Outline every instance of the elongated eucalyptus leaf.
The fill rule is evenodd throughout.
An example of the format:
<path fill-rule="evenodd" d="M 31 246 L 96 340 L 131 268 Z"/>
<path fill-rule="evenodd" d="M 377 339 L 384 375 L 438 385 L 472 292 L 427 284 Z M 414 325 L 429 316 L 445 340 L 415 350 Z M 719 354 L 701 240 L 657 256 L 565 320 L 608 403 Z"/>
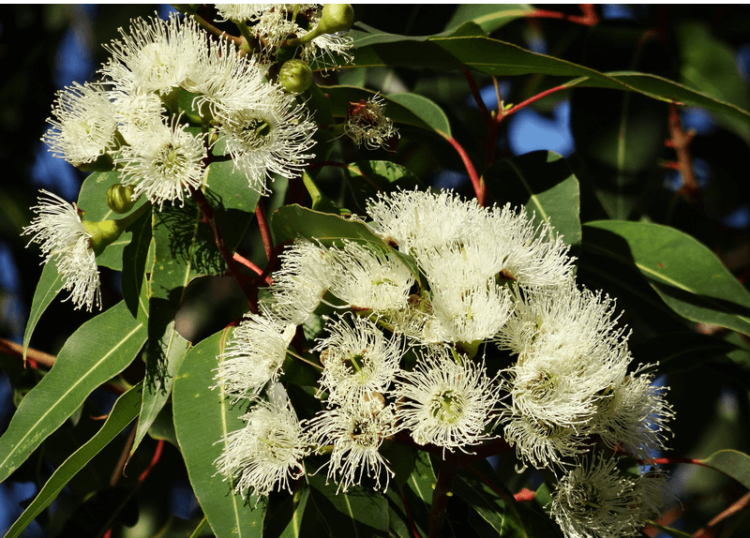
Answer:
<path fill-rule="evenodd" d="M 336 494 L 337 486 L 333 481 L 326 485 L 326 478 L 323 471 L 312 475 L 316 471 L 308 465 L 307 481 L 311 488 L 311 499 L 329 532 L 329 536 L 336 538 L 340 536 L 355 536 L 359 538 L 380 537 L 388 537 L 388 503 L 384 496 L 370 488 L 356 487 L 350 488 L 348 492 L 340 492 Z"/>
<path fill-rule="evenodd" d="M 669 307 L 682 316 L 693 321 L 718 325 L 750 335 L 750 294 L 723 265 L 711 251 L 691 236 L 672 228 L 655 224 L 619 221 L 598 221 L 585 224 L 585 248 L 610 257 L 626 265 L 634 265 Z"/>
<path fill-rule="evenodd" d="M 721 472 L 733 478 L 739 482 L 745 487 L 750 489 L 750 455 L 734 450 L 720 450 L 701 460 L 702 464 Z"/>
<path fill-rule="evenodd" d="M 165 337 L 160 340 L 162 345 L 161 358 L 164 362 L 165 372 L 161 383 L 155 383 L 150 386 L 146 384 L 143 388 L 141 411 L 136 433 L 130 453 L 132 455 L 136 450 L 163 408 L 171 394 L 174 378 L 191 347 L 191 343 L 183 338 L 174 328 L 174 321 L 168 325 Z"/>
<path fill-rule="evenodd" d="M 260 194 L 257 190 L 250 188 L 248 180 L 243 172 L 235 166 L 233 162 L 229 161 L 214 162 L 209 166 L 208 179 L 208 189 L 206 196 L 212 206 L 222 211 L 226 211 L 230 209 L 253 213 L 260 198 Z"/>
<path fill-rule="evenodd" d="M 533 6 L 526 4 L 460 4 L 453 16 L 446 26 L 446 29 L 454 29 L 467 22 L 471 21 L 478 25 L 488 34 L 516 19 L 526 16 L 534 11 Z"/>
<path fill-rule="evenodd" d="M 141 317 L 148 319 L 148 304 L 142 296 L 143 287 L 148 282 L 144 275 L 148 265 L 148 255 L 152 239 L 151 214 L 145 214 L 132 225 L 132 240 L 124 247 L 122 259 L 122 266 L 121 285 L 123 298 L 133 316 L 137 318 Z"/>
<path fill-rule="evenodd" d="M 538 222 L 545 222 L 553 226 L 558 233 L 562 234 L 566 243 L 570 245 L 578 245 L 581 239 L 579 182 L 563 157 L 551 151 L 536 151 L 497 163 L 485 172 L 484 177 L 488 190 L 498 202 L 510 202 L 514 205 L 524 204 L 527 213 Z"/>
<path fill-rule="evenodd" d="M 394 40 L 357 49 L 354 63 L 343 68 L 396 66 L 425 67 L 440 69 L 472 69 L 492 76 L 509 76 L 535 73 L 572 78 L 563 86 L 570 87 L 578 85 L 634 91 L 665 101 L 676 101 L 691 105 L 703 107 L 714 112 L 731 115 L 746 125 L 750 125 L 750 113 L 732 104 L 716 99 L 675 82 L 659 76 L 629 71 L 619 71 L 603 73 L 568 61 L 532 52 L 512 44 L 483 36 L 434 37 L 425 41 L 411 41 L 406 47 L 402 42 Z M 409 41 L 407 36 L 401 41 Z"/>
<path fill-rule="evenodd" d="M 300 482 L 292 495 L 287 497 L 282 504 L 273 515 L 264 525 L 263 534 L 264 538 L 299 538 L 302 531 L 303 519 L 310 494 L 310 487 L 304 482 Z"/>
<path fill-rule="evenodd" d="M 389 515 L 391 527 L 399 530 L 399 535 L 411 538 L 413 534 L 410 528 L 409 517 L 406 511 L 408 507 L 411 518 L 419 531 L 425 537 L 428 533 L 429 512 L 432 504 L 433 489 L 437 481 L 428 453 L 423 451 L 417 451 L 414 460 L 414 468 L 405 483 L 401 485 L 396 485 L 392 483 L 388 493 Z"/>
<path fill-rule="evenodd" d="M 452 137 L 449 119 L 438 105 L 429 99 L 420 95 L 411 93 L 402 93 L 389 96 L 390 100 L 399 104 L 406 108 L 426 124 L 434 131 L 446 139 Z"/>
<path fill-rule="evenodd" d="M 118 398 L 104 423 L 97 433 L 58 467 L 34 499 L 8 531 L 4 538 L 15 538 L 21 535 L 22 531 L 53 501 L 72 478 L 90 462 L 93 458 L 138 416 L 141 386 L 137 385 Z"/>
<path fill-rule="evenodd" d="M 54 431 L 77 410 L 89 394 L 100 385 L 115 376 L 131 363 L 146 340 L 146 327 L 131 316 L 124 302 L 120 303 L 82 325 L 68 340 L 60 352 L 52 369 L 23 400 L 4 435 L 0 439 L 0 481 L 4 480 Z"/>
<path fill-rule="evenodd" d="M 189 352 L 175 378 L 173 390 L 173 402 L 174 422 L 178 440 L 195 494 L 217 538 L 244 538 L 261 536 L 265 505 L 260 504 L 254 509 L 255 497 L 246 504 L 241 496 L 233 494 L 231 481 L 224 481 L 221 475 L 217 476 L 214 461 L 220 456 L 225 445 L 224 438 L 230 432 L 244 427 L 244 422 L 238 420 L 245 410 L 238 405 L 232 405 L 221 389 L 210 390 L 217 383 L 213 379 L 220 362 L 225 340 L 230 335 L 222 331 L 202 341 Z"/>
<path fill-rule="evenodd" d="M 31 309 L 28 321 L 24 332 L 23 345 L 24 360 L 26 359 L 26 355 L 29 344 L 34 331 L 42 315 L 63 287 L 62 277 L 57 270 L 57 266 L 54 260 L 50 260 L 44 267 L 33 296 Z"/>

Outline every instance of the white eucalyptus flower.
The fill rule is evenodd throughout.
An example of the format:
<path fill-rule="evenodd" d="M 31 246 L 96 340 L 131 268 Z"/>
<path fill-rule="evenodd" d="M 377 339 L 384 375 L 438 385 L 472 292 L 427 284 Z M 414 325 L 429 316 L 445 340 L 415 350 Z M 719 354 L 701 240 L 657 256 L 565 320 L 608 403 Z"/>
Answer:
<path fill-rule="evenodd" d="M 81 85 L 75 82 L 72 87 L 58 91 L 53 110 L 54 119 L 50 118 L 46 121 L 52 125 L 42 139 L 56 157 L 64 159 L 75 166 L 92 162 L 109 151 L 117 147 L 116 135 L 118 124 L 115 114 L 115 109 L 102 86 L 95 84 Z"/>
<path fill-rule="evenodd" d="M 373 393 L 384 393 L 397 373 L 402 353 L 402 347 L 395 337 L 387 338 L 373 321 L 352 315 L 329 321 L 326 326 L 330 336 L 320 340 L 314 351 L 320 351 L 324 369 L 319 383 L 321 389 L 328 392 L 328 405 L 337 404 L 344 406 L 357 404 Z"/>
<path fill-rule="evenodd" d="M 410 269 L 392 253 L 375 246 L 371 247 L 345 240 L 343 249 L 331 249 L 330 252 L 334 262 L 333 278 L 330 287 L 330 293 L 354 307 L 362 309 L 371 309 L 376 312 L 399 310 L 407 306 L 411 288 L 416 281 Z"/>
<path fill-rule="evenodd" d="M 552 515 L 567 538 L 623 538 L 632 536 L 647 525 L 648 521 L 659 513 L 659 504 L 645 505 L 642 495 L 649 492 L 649 501 L 656 501 L 654 493 L 664 482 L 655 482 L 645 485 L 644 480 L 658 480 L 650 476 L 625 476 L 617 470 L 616 459 L 592 456 L 581 461 L 559 480 L 555 490 L 550 510 Z"/>
<path fill-rule="evenodd" d="M 358 147 L 364 144 L 367 149 L 373 150 L 387 147 L 389 141 L 394 137 L 400 138 L 398 131 L 393 125 L 393 121 L 385 115 L 385 102 L 381 97 L 376 95 L 366 100 L 360 100 L 347 110 L 347 118 L 344 124 L 344 131 L 355 143 Z"/>
<path fill-rule="evenodd" d="M 67 202 L 55 194 L 42 190 L 36 206 L 31 209 L 38 214 L 29 225 L 24 228 L 23 235 L 33 235 L 31 242 L 39 243 L 46 263 L 53 260 L 62 279 L 63 289 L 70 292 L 68 299 L 72 300 L 76 310 L 84 306 L 89 313 L 95 305 L 101 309 L 100 277 L 95 254 L 91 245 L 91 237 L 81 220 L 78 207 Z"/>
<path fill-rule="evenodd" d="M 247 108 L 224 111 L 219 118 L 222 124 L 220 131 L 220 140 L 225 143 L 224 155 L 231 155 L 236 168 L 242 171 L 248 179 L 250 187 L 262 193 L 267 192 L 266 179 L 273 179 L 273 173 L 287 178 L 298 177 L 306 165 L 305 161 L 315 157 L 309 151 L 316 144 L 312 137 L 318 128 L 303 105 L 297 104 L 293 95 L 286 94 L 278 85 L 267 83 L 265 87 L 269 90 L 256 102 L 248 101 Z"/>
<path fill-rule="evenodd" d="M 168 21 L 164 21 L 157 17 L 152 17 L 147 21 L 141 18 L 132 20 L 128 33 L 119 28 L 123 40 L 115 40 L 103 47 L 113 56 L 99 71 L 119 89 L 129 93 L 138 89 L 145 92 L 156 92 L 164 96 L 182 84 L 193 70 L 196 63 L 207 56 L 207 43 L 206 34 L 192 17 L 180 18 L 178 14 L 172 13 Z"/>
<path fill-rule="evenodd" d="M 277 380 L 290 343 L 295 334 L 296 326 L 282 324 L 263 315 L 249 313 L 234 330 L 231 338 L 225 348 L 220 366 L 214 379 L 236 400 L 255 397 L 269 382 Z"/>
<path fill-rule="evenodd" d="M 115 115 L 119 124 L 119 131 L 127 143 L 136 145 L 144 138 L 150 138 L 155 130 L 161 129 L 164 122 L 163 110 L 163 103 L 156 94 L 136 90 L 129 93 L 118 91 L 114 91 L 110 93 L 115 109 Z"/>
<path fill-rule="evenodd" d="M 234 21 L 255 23 L 259 19 L 263 12 L 274 7 L 276 4 L 215 4 L 218 14 L 223 18 L 218 20 L 225 22 L 230 20 Z"/>
<path fill-rule="evenodd" d="M 161 208 L 166 200 L 175 203 L 178 199 L 183 205 L 185 190 L 200 188 L 203 183 L 205 171 L 202 160 L 207 156 L 202 136 L 194 136 L 186 130 L 186 126 L 179 123 L 179 117 L 173 117 L 170 127 L 162 123 L 153 125 L 153 129 L 149 135 L 140 137 L 131 145 L 123 147 L 115 162 L 122 165 L 121 182 L 123 186 L 131 185 L 135 187 L 133 199 L 144 193 L 150 201 Z"/>
<path fill-rule="evenodd" d="M 588 438 L 592 430 L 590 424 L 582 424 L 574 426 L 562 426 L 531 417 L 503 412 L 503 437 L 511 447 L 515 447 L 518 459 L 539 469 L 556 465 L 563 465 L 565 459 L 583 455 L 591 449 L 591 443 Z"/>
<path fill-rule="evenodd" d="M 389 480 L 395 474 L 390 470 L 384 457 L 378 451 L 384 439 L 395 432 L 395 418 L 391 405 L 385 406 L 378 399 L 372 399 L 355 406 L 348 406 L 320 411 L 308 424 L 311 437 L 319 447 L 332 445 L 331 457 L 328 463 L 328 480 L 333 480 L 338 483 L 337 493 L 341 491 L 345 492 L 352 486 L 360 485 L 364 474 L 376 481 L 373 489 L 387 491 Z M 386 484 L 381 484 L 381 479 L 384 475 Z"/>
<path fill-rule="evenodd" d="M 670 430 L 666 423 L 674 417 L 674 411 L 664 397 L 667 388 L 653 385 L 653 375 L 639 373 L 640 369 L 626 376 L 618 383 L 611 386 L 609 397 L 599 402 L 599 412 L 596 418 L 596 430 L 603 442 L 611 448 L 620 447 L 638 459 L 650 459 L 655 452 L 664 450 L 666 440 Z"/>
<path fill-rule="evenodd" d="M 485 374 L 484 364 L 466 359 L 460 363 L 450 357 L 444 348 L 432 348 L 419 359 L 414 371 L 401 373 L 396 382 L 396 388 L 391 392 L 398 403 L 397 415 L 402 429 L 409 430 L 414 440 L 420 445 L 433 444 L 453 452 L 457 448 L 465 452 L 467 447 L 497 437 L 489 431 L 496 418 L 495 409 L 500 399 L 500 386 Z"/>
<path fill-rule="evenodd" d="M 227 434 L 224 440 L 225 445 L 222 454 L 214 463 L 220 474 L 224 475 L 225 480 L 231 480 L 235 493 L 259 496 L 265 496 L 274 490 L 279 491 L 286 489 L 291 493 L 290 480 L 295 480 L 304 474 L 303 458 L 308 454 L 307 440 L 296 414 L 287 400 L 284 404 L 266 402 L 259 399 L 241 419 L 247 423 L 244 428 Z"/>

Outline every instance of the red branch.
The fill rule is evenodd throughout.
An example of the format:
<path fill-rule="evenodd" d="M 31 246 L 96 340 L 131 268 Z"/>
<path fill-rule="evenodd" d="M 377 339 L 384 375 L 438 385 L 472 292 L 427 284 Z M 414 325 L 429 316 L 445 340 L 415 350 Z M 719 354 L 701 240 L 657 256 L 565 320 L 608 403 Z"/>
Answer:
<path fill-rule="evenodd" d="M 267 219 L 265 213 L 265 208 L 262 200 L 259 200 L 256 207 L 256 215 L 267 258 L 269 262 L 272 260 L 274 247 Z"/>
<path fill-rule="evenodd" d="M 595 26 L 599 21 L 593 4 L 581 4 L 580 7 L 583 14 L 582 16 L 571 15 L 559 12 L 544 10 L 536 10 L 524 16 L 532 18 L 540 18 L 563 19 L 578 24 L 589 26 Z"/>
<path fill-rule="evenodd" d="M 414 537 L 415 538 L 422 538 L 417 528 L 412 515 L 405 493 L 401 489 L 400 494 L 405 510 L 410 529 Z"/>
<path fill-rule="evenodd" d="M 213 211 L 204 194 L 200 189 L 193 190 L 193 195 L 202 213 L 204 221 L 209 225 L 217 247 L 225 261 L 232 275 L 240 286 L 247 298 L 251 311 L 256 312 L 257 309 L 252 299 L 254 295 L 253 291 L 248 284 L 248 281 L 240 271 L 234 258 L 227 247 L 222 235 L 215 221 Z"/>
<path fill-rule="evenodd" d="M 155 449 L 154 454 L 151 461 L 148 466 L 141 474 L 139 478 L 139 483 L 142 484 L 159 461 L 162 453 L 164 442 L 163 440 L 159 440 Z"/>
<path fill-rule="evenodd" d="M 707 466 L 700 460 L 690 458 L 678 457 L 666 457 L 664 458 L 659 458 L 648 460 L 642 460 L 641 463 L 646 464 L 665 465 L 682 463 L 693 464 L 703 466 Z"/>
<path fill-rule="evenodd" d="M 564 90 L 570 87 L 567 83 L 559 86 L 549 89 L 538 94 L 526 100 L 519 104 L 514 106 L 503 114 L 496 117 L 496 121 L 499 122 L 511 115 L 517 111 L 551 94 L 559 91 Z"/>
<path fill-rule="evenodd" d="M 474 99 L 477 104 L 482 115 L 489 128 L 492 128 L 493 120 L 481 97 L 480 92 L 471 72 L 464 68 L 462 71 L 468 83 Z"/>
<path fill-rule="evenodd" d="M 676 153 L 679 166 L 683 181 L 681 192 L 690 197 L 696 194 L 699 190 L 693 169 L 691 156 L 689 150 L 689 146 L 693 136 L 683 130 L 676 103 L 670 103 L 669 114 L 669 127 L 672 145 Z"/>
<path fill-rule="evenodd" d="M 33 369 L 37 369 L 39 364 L 51 369 L 55 363 L 56 357 L 32 348 L 27 348 L 27 359 L 28 363 Z M 23 359 L 23 346 L 3 338 L 0 338 L 0 353 L 4 353 L 8 355 L 15 356 Z"/>
<path fill-rule="evenodd" d="M 250 261 L 245 258 L 239 254 L 235 252 L 233 255 L 233 259 L 242 265 L 248 268 L 254 272 L 258 275 L 263 275 L 264 271 Z M 265 281 L 269 286 L 272 282 L 269 276 L 265 276 Z"/>
<path fill-rule="evenodd" d="M 447 136 L 446 139 L 454 148 L 459 154 L 463 162 L 472 183 L 479 205 L 484 207 L 486 192 L 484 181 L 480 179 L 468 155 L 461 145 L 453 138 Z"/>
<path fill-rule="evenodd" d="M 748 492 L 725 510 L 709 521 L 706 527 L 700 529 L 693 534 L 693 538 L 713 538 L 715 535 L 713 528 L 717 526 L 721 521 L 743 510 L 747 509 L 750 505 L 750 492 Z"/>

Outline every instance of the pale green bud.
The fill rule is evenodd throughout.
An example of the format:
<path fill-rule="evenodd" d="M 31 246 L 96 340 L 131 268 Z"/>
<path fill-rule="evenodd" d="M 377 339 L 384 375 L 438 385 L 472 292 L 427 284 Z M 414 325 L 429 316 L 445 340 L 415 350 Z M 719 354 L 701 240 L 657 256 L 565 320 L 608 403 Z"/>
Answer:
<path fill-rule="evenodd" d="M 118 239 L 125 227 L 122 225 L 122 221 L 107 220 L 99 222 L 81 221 L 86 231 L 91 237 L 91 246 L 94 252 L 98 256 L 111 243 Z"/>
<path fill-rule="evenodd" d="M 106 202 L 109 208 L 116 213 L 121 214 L 125 213 L 131 210 L 135 203 L 132 199 L 134 188 L 133 186 L 124 186 L 120 183 L 113 185 L 107 190 L 106 197 Z"/>
<path fill-rule="evenodd" d="M 301 93 L 308 89 L 311 85 L 313 80 L 313 72 L 307 63 L 299 59 L 293 59 L 284 63 L 279 72 L 278 81 L 287 92 L 292 93 Z"/>
<path fill-rule="evenodd" d="M 351 4 L 326 4 L 323 9 L 321 17 L 317 29 L 320 34 L 331 34 L 348 30 L 352 25 L 354 21 L 354 11 Z"/>

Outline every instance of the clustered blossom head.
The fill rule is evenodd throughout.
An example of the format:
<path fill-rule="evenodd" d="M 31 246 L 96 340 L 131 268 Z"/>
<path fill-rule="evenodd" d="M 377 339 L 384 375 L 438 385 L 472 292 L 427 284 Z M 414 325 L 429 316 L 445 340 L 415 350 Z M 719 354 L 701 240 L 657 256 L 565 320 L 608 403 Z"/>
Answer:
<path fill-rule="evenodd" d="M 242 374 L 240 361 L 230 373 L 226 360 L 216 379 L 229 393 L 247 395 L 262 406 L 265 383 L 283 379 L 282 354 L 293 352 L 289 338 L 293 327 L 308 323 L 318 307 L 346 311 L 317 317 L 323 325 L 322 334 L 307 352 L 316 354 L 321 366 L 317 394 L 322 407 L 312 419 L 300 422 L 310 453 L 328 454 L 327 476 L 342 492 L 362 483 L 385 490 L 394 471 L 380 449 L 387 439 L 408 437 L 418 445 L 471 454 L 478 445 L 502 437 L 525 465 L 550 469 L 560 479 L 549 510 L 568 538 L 593 538 L 628 535 L 659 511 L 665 477 L 655 472 L 627 476 L 616 469 L 615 448 L 644 460 L 663 447 L 672 410 L 643 367 L 632 369 L 626 329 L 619 326 L 612 299 L 577 287 L 567 246 L 549 225 L 535 225 L 525 211 L 508 206 L 485 208 L 447 192 L 398 191 L 369 201 L 367 225 L 379 240 L 339 240 L 325 244 L 299 238 L 284 255 L 262 305 L 264 313 L 243 322 L 229 346 L 233 357 L 256 355 L 254 373 Z M 268 368 L 257 343 L 267 337 L 279 342 L 272 368 Z M 219 463 L 223 474 L 242 472 L 226 466 L 227 454 L 241 451 L 239 436 L 233 437 Z M 260 492 L 275 487 L 248 472 L 243 483 Z M 246 327 L 259 327 L 264 316 L 263 328 L 275 325 L 276 335 L 248 336 Z M 488 345 L 511 363 L 489 368 Z M 256 372 L 264 372 L 251 389 L 235 389 Z"/>

